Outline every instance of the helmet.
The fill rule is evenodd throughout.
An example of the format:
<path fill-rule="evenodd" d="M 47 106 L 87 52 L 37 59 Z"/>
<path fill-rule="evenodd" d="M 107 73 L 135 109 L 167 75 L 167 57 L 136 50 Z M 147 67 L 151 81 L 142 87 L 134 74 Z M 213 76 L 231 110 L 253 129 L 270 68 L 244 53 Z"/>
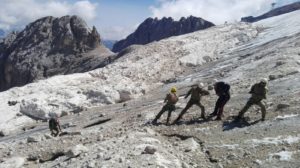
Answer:
<path fill-rule="evenodd" d="M 201 88 L 205 87 L 203 86 L 205 85 L 201 82 L 197 85 Z"/>
<path fill-rule="evenodd" d="M 176 93 L 177 91 L 176 87 L 172 87 L 171 90 L 172 93 Z"/>
<path fill-rule="evenodd" d="M 54 119 L 58 118 L 56 113 L 54 112 L 49 112 L 48 114 L 49 118 L 53 118 Z"/>
<path fill-rule="evenodd" d="M 268 79 L 264 78 L 263 78 L 259 81 L 262 83 L 268 84 L 266 83 L 268 83 Z"/>

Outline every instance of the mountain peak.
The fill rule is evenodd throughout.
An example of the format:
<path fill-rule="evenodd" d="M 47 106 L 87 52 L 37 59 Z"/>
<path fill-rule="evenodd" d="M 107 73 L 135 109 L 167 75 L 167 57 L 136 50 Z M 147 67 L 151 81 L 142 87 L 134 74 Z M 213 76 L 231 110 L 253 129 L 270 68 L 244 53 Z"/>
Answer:
<path fill-rule="evenodd" d="M 182 18 L 178 21 L 174 21 L 174 19 L 170 17 L 163 17 L 162 19 L 154 18 L 148 18 L 138 26 L 137 30 L 133 33 L 129 35 L 126 39 L 120 41 L 115 44 L 112 51 L 117 52 L 118 52 L 127 47 L 134 44 L 146 44 L 151 42 L 156 41 L 173 36 L 175 36 L 193 32 L 199 30 L 205 29 L 215 25 L 214 24 L 201 18 L 192 16 L 190 16 L 186 18 L 184 17 Z"/>
<path fill-rule="evenodd" d="M 71 16 L 67 15 L 59 18 L 49 16 L 41 18 L 27 25 L 25 29 L 12 38 L 4 39 L 2 43 L 0 43 L 0 90 L 4 90 L 14 86 L 20 86 L 38 79 L 59 74 L 64 74 L 72 72 L 72 67 L 77 60 L 82 59 L 84 54 L 101 46 L 100 35 L 94 26 L 91 30 L 86 23 L 81 17 L 75 15 Z"/>

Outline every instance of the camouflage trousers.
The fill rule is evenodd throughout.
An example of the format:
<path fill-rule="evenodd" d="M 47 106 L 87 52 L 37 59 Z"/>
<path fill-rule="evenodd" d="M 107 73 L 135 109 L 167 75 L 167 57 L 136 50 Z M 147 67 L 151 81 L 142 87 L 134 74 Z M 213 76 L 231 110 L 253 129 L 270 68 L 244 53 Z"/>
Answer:
<path fill-rule="evenodd" d="M 262 99 L 260 99 L 250 98 L 246 104 L 241 111 L 240 111 L 238 116 L 240 117 L 240 118 L 244 116 L 244 115 L 247 111 L 252 105 L 258 105 L 261 109 L 262 115 L 262 119 L 265 119 L 266 113 L 266 108 L 263 102 L 262 103 Z"/>
<path fill-rule="evenodd" d="M 181 112 L 177 118 L 174 122 L 178 122 L 183 116 L 187 111 L 187 110 L 193 106 L 194 105 L 198 105 L 196 106 L 200 107 L 201 111 L 201 117 L 204 119 L 206 119 L 205 112 L 205 107 L 201 104 L 199 100 L 190 100 L 187 104 L 186 106 Z"/>
<path fill-rule="evenodd" d="M 171 112 L 174 111 L 176 110 L 174 109 L 176 109 L 174 104 L 168 104 L 164 105 L 160 112 L 159 112 L 153 121 L 153 123 L 156 123 L 157 121 L 165 111 L 168 111 L 167 124 L 169 124 L 169 121 L 171 117 Z"/>

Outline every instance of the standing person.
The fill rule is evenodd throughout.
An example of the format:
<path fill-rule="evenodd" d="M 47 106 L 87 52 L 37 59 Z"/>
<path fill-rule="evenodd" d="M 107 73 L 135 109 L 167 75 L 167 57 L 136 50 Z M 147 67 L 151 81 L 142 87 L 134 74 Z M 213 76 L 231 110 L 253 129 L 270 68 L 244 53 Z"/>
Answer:
<path fill-rule="evenodd" d="M 174 87 L 172 87 L 170 91 L 171 92 L 167 94 L 164 100 L 165 104 L 166 103 L 161 110 L 157 115 L 153 121 L 152 120 L 152 124 L 157 124 L 157 121 L 165 111 L 168 111 L 168 115 L 166 124 L 169 125 L 169 121 L 171 117 L 171 112 L 174 111 L 175 111 L 176 107 L 175 109 L 175 104 L 176 104 L 178 100 L 178 96 L 176 95 L 177 89 Z"/>
<path fill-rule="evenodd" d="M 221 120 L 223 115 L 223 111 L 225 104 L 229 101 L 230 97 L 230 85 L 227 83 L 220 81 L 222 82 L 217 82 L 214 84 L 214 88 L 216 95 L 220 96 L 219 97 L 215 105 L 214 112 L 209 115 L 212 117 L 217 116 L 216 120 Z"/>
<path fill-rule="evenodd" d="M 187 111 L 188 109 L 194 105 L 196 105 L 200 107 L 201 109 L 201 117 L 204 119 L 206 119 L 205 112 L 205 108 L 201 103 L 200 101 L 202 96 L 207 95 L 209 95 L 209 92 L 207 90 L 203 89 L 204 85 L 203 83 L 199 83 L 192 86 L 192 87 L 188 92 L 185 97 L 185 100 L 190 94 L 191 96 L 191 97 L 186 106 L 181 112 L 177 118 L 174 122 L 175 123 L 177 123 Z"/>
<path fill-rule="evenodd" d="M 261 109 L 262 115 L 262 119 L 260 120 L 264 121 L 265 119 L 266 113 L 266 109 L 265 105 L 261 102 L 263 99 L 266 99 L 266 95 L 268 91 L 267 85 L 268 81 L 268 80 L 264 78 L 258 83 L 254 84 L 251 88 L 250 92 L 249 92 L 251 95 L 250 99 L 249 99 L 244 107 L 239 113 L 237 119 L 238 120 L 242 119 L 247 110 L 253 105 L 258 105 Z"/>
<path fill-rule="evenodd" d="M 51 116 L 50 120 L 49 121 L 49 128 L 51 132 L 51 135 L 56 137 L 61 131 L 62 133 L 61 128 L 61 127 L 57 116 Z"/>

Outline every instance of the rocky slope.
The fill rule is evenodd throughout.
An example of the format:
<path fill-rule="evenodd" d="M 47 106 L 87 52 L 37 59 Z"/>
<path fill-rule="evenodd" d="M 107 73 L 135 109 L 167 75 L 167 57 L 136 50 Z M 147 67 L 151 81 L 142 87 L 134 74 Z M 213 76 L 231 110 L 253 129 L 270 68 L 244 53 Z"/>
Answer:
<path fill-rule="evenodd" d="M 172 167 L 176 168 L 199 167 L 299 167 L 300 145 L 299 87 L 300 77 L 299 69 L 300 41 L 300 22 L 298 18 L 299 11 L 267 19 L 253 24 L 239 23 L 219 26 L 209 29 L 166 39 L 143 46 L 130 46 L 122 57 L 106 67 L 85 73 L 54 77 L 18 88 L 14 88 L 0 94 L 4 101 L 0 102 L 1 123 L 0 127 L 4 136 L 0 140 L 0 167 Z M 188 101 L 182 98 L 193 82 L 201 80 L 208 88 L 212 88 L 212 82 L 215 78 L 231 84 L 231 99 L 225 107 L 224 121 L 204 121 L 198 118 L 200 108 L 192 107 L 179 125 L 164 126 L 166 115 L 162 116 L 160 125 L 154 126 L 148 124 L 162 107 L 164 96 L 172 86 L 177 86 L 180 97 L 176 110 L 172 115 L 173 121 Z M 247 101 L 250 86 L 264 76 L 269 78 L 269 90 L 267 103 L 267 121 L 260 122 L 261 113 L 257 107 L 252 107 L 246 115 L 246 120 L 241 122 L 233 122 L 233 118 Z M 63 115 L 60 119 L 65 132 L 61 137 L 52 138 L 49 134 L 47 123 L 35 122 L 24 115 L 44 118 L 51 111 Z M 211 89 L 210 94 L 202 100 L 208 114 L 212 111 L 217 97 Z M 9 101 L 15 100 L 18 104 L 8 106 Z M 135 99 L 120 103 L 116 102 L 128 100 L 125 95 Z M 85 108 L 76 110 L 80 106 Z"/>
<path fill-rule="evenodd" d="M 181 35 L 193 32 L 198 30 L 202 30 L 215 25 L 214 24 L 201 18 L 191 16 L 187 18 L 182 18 L 178 21 L 174 21 L 171 17 L 167 18 L 165 17 L 159 20 L 160 19 L 154 18 L 156 19 L 150 18 L 146 19 L 143 23 L 141 23 L 135 32 L 131 34 L 125 39 L 121 40 L 114 44 L 112 51 L 114 52 L 118 52 L 127 47 L 134 44 L 147 44 L 154 41 L 158 41 L 165 38 L 173 36 Z"/>
<path fill-rule="evenodd" d="M 287 13 L 292 12 L 296 10 L 299 10 L 300 8 L 300 2 L 296 2 L 294 3 L 280 7 L 274 9 L 262 15 L 256 17 L 250 16 L 245 17 L 241 18 L 241 21 L 246 22 L 256 22 L 260 20 L 275 16 L 276 16 Z"/>
<path fill-rule="evenodd" d="M 100 43 L 100 36 L 95 27 L 91 30 L 82 19 L 76 16 L 65 16 L 60 18 L 48 17 L 42 18 L 28 25 L 24 30 L 19 33 L 10 35 L 0 44 L 0 92 L 15 86 L 21 86 L 39 79 L 41 79 L 60 74 L 68 74 L 78 72 L 83 72 L 94 69 L 100 65 L 107 56 L 112 53 L 102 45 Z"/>

